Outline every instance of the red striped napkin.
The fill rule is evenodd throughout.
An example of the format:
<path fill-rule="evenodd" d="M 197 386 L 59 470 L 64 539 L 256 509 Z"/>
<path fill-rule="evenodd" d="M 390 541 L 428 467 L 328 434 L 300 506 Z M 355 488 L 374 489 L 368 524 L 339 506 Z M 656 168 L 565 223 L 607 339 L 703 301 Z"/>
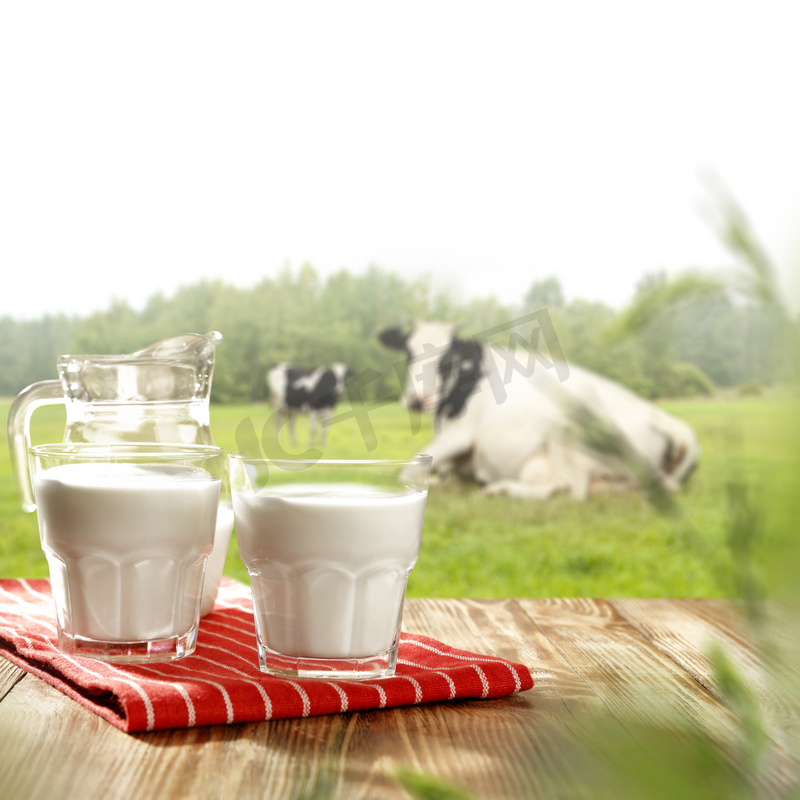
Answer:
<path fill-rule="evenodd" d="M 287 679 L 268 676 L 258 669 L 252 602 L 249 586 L 224 578 L 214 610 L 201 621 L 195 654 L 176 661 L 149 665 L 115 665 L 85 658 L 62 655 L 58 652 L 53 602 L 48 580 L 0 580 L 0 653 L 13 663 L 39 677 L 121 729 L 130 732 L 308 716 L 457 699 L 495 698 L 530 689 L 534 683 L 528 667 L 502 659 L 458 650 L 427 637 L 402 633 L 396 676 L 391 678 L 362 682 Z"/>

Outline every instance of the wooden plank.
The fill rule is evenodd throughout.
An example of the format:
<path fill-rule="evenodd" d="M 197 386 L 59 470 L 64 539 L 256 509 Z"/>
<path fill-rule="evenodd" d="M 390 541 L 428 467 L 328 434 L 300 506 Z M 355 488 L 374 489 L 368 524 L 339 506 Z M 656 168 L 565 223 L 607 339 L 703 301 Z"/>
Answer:
<path fill-rule="evenodd" d="M 669 600 L 615 599 L 609 603 L 656 648 L 685 670 L 717 697 L 723 696 L 708 654 L 712 643 L 719 644 L 736 667 L 742 680 L 757 700 L 774 743 L 787 783 L 797 781 L 800 774 L 800 709 L 800 663 L 793 657 L 798 638 L 786 635 L 798 629 L 797 620 L 790 616 L 792 610 L 776 604 L 767 604 L 764 609 L 763 637 L 758 639 L 745 623 L 741 604 L 714 599 L 687 599 Z"/>
<path fill-rule="evenodd" d="M 418 622 L 448 643 L 514 659 L 528 666 L 537 682 L 534 689 L 518 697 L 520 726 L 512 725 L 508 709 L 496 715 L 482 709 L 477 723 L 492 733 L 481 744 L 513 755 L 504 766 L 486 774 L 489 780 L 483 784 L 480 775 L 471 776 L 469 786 L 481 797 L 508 797 L 547 796 L 557 788 L 576 797 L 590 791 L 586 776 L 574 769 L 575 753 L 588 750 L 601 756 L 608 755 L 604 742 L 595 740 L 593 720 L 607 712 L 602 695 L 574 668 L 532 618 L 531 609 L 547 605 L 548 601 L 484 600 L 427 600 L 415 608 L 406 625 L 412 630 Z M 444 709 L 454 737 L 457 732 L 448 709 Z M 438 769 L 449 777 L 446 760 Z M 457 746 L 463 749 L 468 745 L 458 737 Z M 624 735 L 624 728 L 619 725 L 617 733 Z"/>
<path fill-rule="evenodd" d="M 731 738 L 733 723 L 717 699 L 690 675 L 648 642 L 637 630 L 618 615 L 610 604 L 602 600 L 565 599 L 540 602 L 522 600 L 521 604 L 553 645 L 594 690 L 601 700 L 608 716 L 623 720 L 633 718 L 646 723 L 659 724 L 664 718 L 677 717 L 693 721 L 696 726 L 702 727 L 706 718 L 719 718 L 721 735 Z"/>
<path fill-rule="evenodd" d="M 679 752 L 683 742 L 687 748 L 694 746 L 684 733 L 687 729 L 715 741 L 733 765 L 740 757 L 740 730 L 735 716 L 727 705 L 698 678 L 698 672 L 685 668 L 684 663 L 700 664 L 703 658 L 702 651 L 698 651 L 696 632 L 684 639 L 684 660 L 676 660 L 673 654 L 655 645 L 642 629 L 621 616 L 610 601 L 569 600 L 525 601 L 520 603 L 574 668 L 587 680 L 602 698 L 608 710 L 607 717 L 625 723 L 629 721 L 674 733 L 673 740 Z M 791 757 L 780 740 L 772 740 L 773 757 L 766 779 L 775 789 L 785 789 L 794 784 L 795 776 Z M 683 601 L 666 600 L 662 602 L 646 600 L 665 614 L 672 614 L 673 603 L 679 609 Z"/>
<path fill-rule="evenodd" d="M 506 657 L 530 666 L 538 685 L 529 692 L 492 701 L 469 701 L 310 718 L 129 735 L 121 732 L 43 682 L 0 660 L 0 783 L 4 800 L 49 800 L 54 796 L 93 798 L 194 798 L 289 797 L 330 788 L 336 798 L 408 799 L 390 776 L 399 764 L 444 777 L 468 788 L 475 797 L 514 800 L 520 797 L 593 796 L 592 775 L 577 769 L 576 753 L 587 750 L 602 758 L 612 745 L 596 735 L 598 720 L 616 736 L 629 736 L 628 719 L 660 723 L 671 717 L 710 732 L 731 750 L 736 730 L 730 712 L 703 677 L 708 672 L 700 642 L 703 632 L 719 631 L 733 642 L 741 635 L 725 620 L 726 604 L 694 605 L 691 601 L 511 600 L 428 600 L 408 602 L 403 628 L 473 651 Z"/>
<path fill-rule="evenodd" d="M 15 666 L 4 658 L 0 658 L 0 702 L 25 675 L 23 670 Z"/>
<path fill-rule="evenodd" d="M 342 732 L 353 719 L 347 715 L 236 726 L 218 726 L 130 735 L 120 731 L 38 679 L 28 675 L 0 705 L 0 781 L 4 799 L 21 798 L 83 797 L 88 798 L 151 798 L 208 797 L 287 796 L 312 781 L 325 753 L 344 737 Z"/>
<path fill-rule="evenodd" d="M 29 798 L 51 797 L 55 782 L 40 776 L 59 775 L 54 786 L 67 797 L 79 787 L 83 797 L 204 797 L 283 796 L 331 780 L 342 797 L 407 797 L 389 776 L 396 766 L 403 765 L 442 776 L 468 786 L 478 797 L 511 798 L 533 795 L 565 771 L 558 745 L 560 701 L 532 709 L 535 692 L 488 702 L 478 701 L 246 725 L 126 736 L 40 681 L 28 676 L 0 706 L 0 730 L 16 729 L 0 757 L 0 778 L 17 796 Z M 539 676 L 548 674 L 544 650 L 526 644 L 534 630 L 516 603 L 471 603 L 410 601 L 407 627 L 461 647 L 539 664 Z M 28 769 L 11 776 L 2 766 L 25 763 Z M 91 754 L 91 772 L 75 767 L 86 762 L 87 749 Z M 532 712 L 540 717 L 538 725 L 532 725 Z"/>
<path fill-rule="evenodd" d="M 788 658 L 780 658 L 781 648 L 786 642 L 782 631 L 777 641 L 770 639 L 776 621 L 784 622 L 775 609 L 768 614 L 774 625 L 767 625 L 764 640 L 758 642 L 745 623 L 739 604 L 717 600 L 684 599 L 680 600 L 636 600 L 619 599 L 609 601 L 610 605 L 653 645 L 671 658 L 717 696 L 720 692 L 708 658 L 709 646 L 715 642 L 721 646 L 739 668 L 743 676 L 768 713 L 787 722 L 797 722 L 797 694 L 784 686 L 787 679 L 795 685 L 800 676 L 800 664 Z M 785 625 L 776 630 L 786 631 L 790 626 Z M 769 648 L 765 654 L 760 647 Z"/>

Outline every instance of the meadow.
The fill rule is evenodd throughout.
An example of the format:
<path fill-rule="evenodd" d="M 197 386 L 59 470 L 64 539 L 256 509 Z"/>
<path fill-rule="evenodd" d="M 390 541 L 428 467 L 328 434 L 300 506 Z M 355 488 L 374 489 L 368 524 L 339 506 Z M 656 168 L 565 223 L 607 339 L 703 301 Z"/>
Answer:
<path fill-rule="evenodd" d="M 760 536 L 749 553 L 765 582 L 781 572 L 782 553 L 792 527 L 784 500 L 796 487 L 795 448 L 790 445 L 795 406 L 791 398 L 776 396 L 764 398 L 722 398 L 664 403 L 665 408 L 694 426 L 703 447 L 702 463 L 686 489 L 678 495 L 674 513 L 664 514 L 638 494 L 597 497 L 581 504 L 563 496 L 537 502 L 483 496 L 476 485 L 447 480 L 430 489 L 421 556 L 409 582 L 410 597 L 530 597 L 543 596 L 648 597 L 729 596 L 737 592 L 735 560 L 729 544 L 732 504 L 750 497 Z M 347 416 L 348 407 L 339 409 L 344 419 L 331 426 L 325 457 L 401 457 L 424 450 L 431 436 L 430 420 L 413 417 L 396 403 L 368 409 L 368 417 Z M 40 549 L 36 516 L 19 509 L 5 439 L 0 447 L 0 577 L 47 577 L 47 566 Z M 283 436 L 277 445 L 269 405 L 213 405 L 211 411 L 213 438 L 228 451 L 236 450 L 237 429 L 243 422 L 261 436 L 264 449 L 274 457 L 281 448 L 294 454 L 307 448 L 307 421 L 299 420 L 297 449 Z M 61 441 L 64 429 L 64 409 L 52 406 L 39 409 L 33 417 L 33 442 Z M 225 569 L 227 575 L 248 582 L 239 558 L 234 534 Z M 0 401 L 0 414 L 6 419 L 9 403 Z"/>

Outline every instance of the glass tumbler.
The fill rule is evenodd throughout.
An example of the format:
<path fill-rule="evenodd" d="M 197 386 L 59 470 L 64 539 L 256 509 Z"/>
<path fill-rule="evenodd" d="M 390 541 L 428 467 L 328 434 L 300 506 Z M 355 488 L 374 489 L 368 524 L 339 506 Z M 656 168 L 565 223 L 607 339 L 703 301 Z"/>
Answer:
<path fill-rule="evenodd" d="M 263 672 L 289 677 L 359 680 L 392 676 L 395 670 L 407 580 L 419 557 L 431 461 L 431 456 L 419 455 L 407 460 L 272 460 L 248 457 L 238 453 L 228 456 L 232 496 L 239 551 L 250 577 L 256 626 L 259 666 Z"/>
<path fill-rule="evenodd" d="M 41 543 L 49 565 L 57 619 L 59 649 L 65 653 L 121 663 L 173 660 L 191 654 L 195 649 L 206 561 L 213 547 L 221 485 L 226 477 L 225 451 L 214 446 L 141 443 L 118 444 L 63 443 L 34 446 L 29 451 Z"/>

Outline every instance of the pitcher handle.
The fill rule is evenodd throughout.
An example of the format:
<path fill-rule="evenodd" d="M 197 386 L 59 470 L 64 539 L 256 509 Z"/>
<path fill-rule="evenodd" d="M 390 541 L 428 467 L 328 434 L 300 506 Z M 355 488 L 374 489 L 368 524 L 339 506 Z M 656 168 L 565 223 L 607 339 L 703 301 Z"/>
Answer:
<path fill-rule="evenodd" d="M 39 406 L 65 403 L 63 386 L 59 380 L 50 380 L 34 383 L 23 390 L 12 403 L 8 414 L 7 429 L 12 471 L 23 510 L 30 513 L 36 509 L 28 459 L 28 449 L 31 443 L 30 434 L 30 421 L 32 413 Z"/>

